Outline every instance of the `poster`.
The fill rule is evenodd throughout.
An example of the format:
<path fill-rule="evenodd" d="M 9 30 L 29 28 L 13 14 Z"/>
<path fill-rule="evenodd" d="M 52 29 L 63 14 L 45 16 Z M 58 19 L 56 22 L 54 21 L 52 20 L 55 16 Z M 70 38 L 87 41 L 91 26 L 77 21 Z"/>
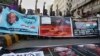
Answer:
<path fill-rule="evenodd" d="M 51 37 L 72 37 L 73 33 L 72 35 L 72 31 L 71 18 L 69 17 L 65 17 L 67 18 L 61 17 L 41 17 L 40 31 L 40 36 Z"/>
<path fill-rule="evenodd" d="M 93 20 L 91 19 L 87 20 L 75 19 L 73 21 L 73 32 L 74 36 L 97 36 L 98 34 L 98 25 L 97 20 Z"/>
<path fill-rule="evenodd" d="M 33 15 L 25 15 L 18 12 L 14 10 L 10 10 L 7 6 L 6 8 L 4 8 L 1 14 L 0 21 L 0 32 L 3 33 L 17 34 L 31 35 L 38 35 L 39 31 L 38 33 L 39 29 L 38 31 L 39 27 L 39 21 L 40 23 L 39 18 L 39 16 Z"/>
<path fill-rule="evenodd" d="M 36 52 L 32 52 L 20 53 L 14 53 L 4 54 L 1 56 L 44 56 L 44 55 L 43 51 L 38 51 Z"/>
<path fill-rule="evenodd" d="M 42 17 L 41 22 L 41 24 L 51 24 L 51 18 L 49 17 Z"/>

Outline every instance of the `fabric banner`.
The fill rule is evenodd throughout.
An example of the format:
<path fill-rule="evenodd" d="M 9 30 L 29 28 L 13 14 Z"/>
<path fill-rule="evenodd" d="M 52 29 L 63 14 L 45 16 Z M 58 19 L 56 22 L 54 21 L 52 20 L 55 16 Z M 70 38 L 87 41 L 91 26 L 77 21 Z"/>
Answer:
<path fill-rule="evenodd" d="M 75 37 L 76 36 L 97 36 L 98 34 L 98 25 L 97 21 L 99 20 L 94 20 L 90 19 L 88 20 L 74 19 L 73 22 L 73 29 L 74 33 L 73 31 Z"/>
<path fill-rule="evenodd" d="M 72 31 L 71 18 L 69 17 L 65 17 L 67 18 L 61 17 L 47 17 L 43 16 L 45 17 L 41 17 L 41 21 L 40 30 L 40 36 L 53 37 L 72 37 L 73 33 L 72 35 Z"/>
<path fill-rule="evenodd" d="M 5 7 L 0 15 L 0 31 L 1 33 L 5 33 L 18 34 L 32 35 L 38 35 L 39 31 L 38 33 L 39 29 L 38 31 L 39 28 L 39 23 L 40 25 L 39 21 L 40 23 L 39 18 L 39 16 L 33 15 L 25 15 L 18 12 L 14 10 L 10 10 L 7 6 L 6 9 Z"/>

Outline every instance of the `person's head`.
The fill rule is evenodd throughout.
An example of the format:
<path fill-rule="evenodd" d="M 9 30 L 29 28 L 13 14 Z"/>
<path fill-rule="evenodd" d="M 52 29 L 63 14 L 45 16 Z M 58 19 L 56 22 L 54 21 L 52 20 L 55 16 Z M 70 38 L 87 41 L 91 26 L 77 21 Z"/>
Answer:
<path fill-rule="evenodd" d="M 7 17 L 7 22 L 11 25 L 17 21 L 18 21 L 18 17 L 12 12 L 8 14 Z"/>
<path fill-rule="evenodd" d="M 53 50 L 57 53 L 58 53 L 59 56 L 67 56 L 67 52 L 71 50 L 70 49 L 65 47 L 57 47 Z"/>

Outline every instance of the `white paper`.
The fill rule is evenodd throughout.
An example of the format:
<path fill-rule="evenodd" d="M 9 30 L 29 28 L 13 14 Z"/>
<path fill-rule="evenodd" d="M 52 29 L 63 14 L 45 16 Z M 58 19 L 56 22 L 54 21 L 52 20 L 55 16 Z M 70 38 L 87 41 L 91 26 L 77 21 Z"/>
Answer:
<path fill-rule="evenodd" d="M 44 55 L 43 51 L 37 51 L 39 52 L 34 52 L 22 53 L 14 53 L 4 54 L 1 56 L 44 56 Z"/>
<path fill-rule="evenodd" d="M 41 22 L 43 24 L 51 24 L 51 18 L 49 17 L 42 17 Z"/>

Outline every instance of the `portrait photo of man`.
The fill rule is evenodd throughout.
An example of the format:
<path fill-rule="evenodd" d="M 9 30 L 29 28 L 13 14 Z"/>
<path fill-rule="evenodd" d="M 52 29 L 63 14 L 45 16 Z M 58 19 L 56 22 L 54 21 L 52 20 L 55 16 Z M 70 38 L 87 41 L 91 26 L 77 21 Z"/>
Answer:
<path fill-rule="evenodd" d="M 60 56 L 77 56 L 74 51 L 73 52 L 70 48 L 64 47 L 56 47 L 55 49 L 54 47 L 54 51 L 58 54 L 55 55 Z"/>
<path fill-rule="evenodd" d="M 15 16 L 17 15 L 12 12 L 8 14 L 7 17 L 7 22 L 9 25 L 13 25 L 15 23 L 19 20 L 17 16 Z"/>

